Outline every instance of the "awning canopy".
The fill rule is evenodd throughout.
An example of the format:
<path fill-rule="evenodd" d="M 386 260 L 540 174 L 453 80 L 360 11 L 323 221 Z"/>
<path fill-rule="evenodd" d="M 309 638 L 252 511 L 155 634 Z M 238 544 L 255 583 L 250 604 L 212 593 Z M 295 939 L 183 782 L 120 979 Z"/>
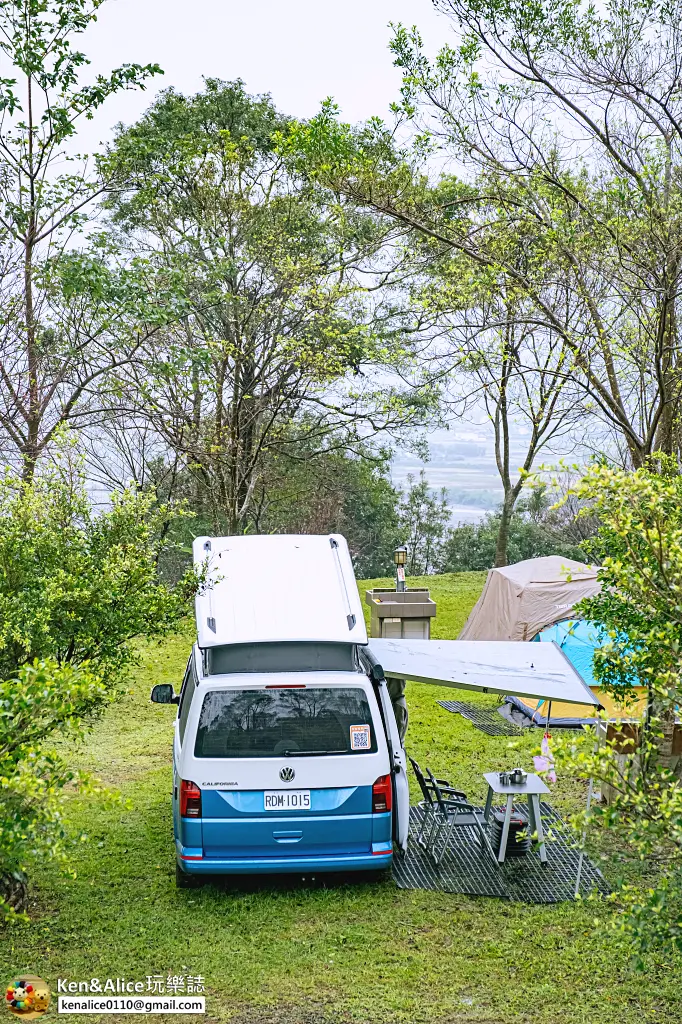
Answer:
<path fill-rule="evenodd" d="M 385 675 L 427 683 L 477 691 L 514 695 L 522 697 L 553 700 L 576 704 L 600 706 L 597 699 L 556 643 L 540 643 L 509 641 L 393 640 L 372 638 L 367 646 L 382 667 Z"/>

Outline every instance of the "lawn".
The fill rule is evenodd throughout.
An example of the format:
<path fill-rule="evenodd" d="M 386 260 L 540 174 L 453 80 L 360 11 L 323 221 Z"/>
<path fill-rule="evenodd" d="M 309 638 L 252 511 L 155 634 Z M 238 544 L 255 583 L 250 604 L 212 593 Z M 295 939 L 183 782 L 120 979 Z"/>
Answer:
<path fill-rule="evenodd" d="M 85 837 L 73 845 L 73 879 L 49 865 L 34 875 L 31 923 L 18 925 L 0 938 L 4 978 L 29 968 L 55 986 L 58 977 L 143 979 L 148 975 L 202 975 L 206 978 L 207 1020 L 243 1024 L 335 1024 L 342 1022 L 433 1024 L 629 1024 L 678 1022 L 682 1015 L 678 963 L 651 960 L 645 973 L 635 973 L 621 939 L 599 928 L 611 911 L 599 903 L 570 903 L 543 908 L 443 894 L 398 891 L 392 884 L 340 884 L 327 888 L 294 883 L 252 891 L 231 891 L 211 886 L 195 891 L 176 891 L 170 810 L 172 709 L 148 703 L 152 682 L 179 682 L 191 642 L 189 631 L 143 653 L 143 662 L 125 698 L 108 712 L 74 760 L 119 790 L 128 805 L 108 806 L 95 797 L 71 799 L 68 810 L 68 829 Z M 435 704 L 439 689 L 413 684 L 407 689 L 410 712 L 409 750 L 420 760 L 435 766 L 474 797 L 482 796 L 481 771 L 519 763 L 529 766 L 533 739 L 488 738 Z M 455 637 L 483 585 L 480 573 L 429 579 L 439 610 L 433 635 Z M 568 781 L 562 799 L 574 799 Z"/>

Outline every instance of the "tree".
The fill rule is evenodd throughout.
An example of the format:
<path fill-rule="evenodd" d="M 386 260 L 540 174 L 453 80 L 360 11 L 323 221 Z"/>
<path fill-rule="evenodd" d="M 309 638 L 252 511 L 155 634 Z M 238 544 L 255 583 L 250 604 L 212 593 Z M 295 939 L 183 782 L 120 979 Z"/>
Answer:
<path fill-rule="evenodd" d="M 115 688 L 136 657 L 135 642 L 141 638 L 161 638 L 176 628 L 200 579 L 192 568 L 173 587 L 159 580 L 158 562 L 168 542 L 168 532 L 184 513 L 181 508 L 155 504 L 153 495 L 130 491 L 113 496 L 108 510 L 97 513 L 89 502 L 80 475 L 63 465 L 61 469 L 35 478 L 29 485 L 10 473 L 0 482 L 0 680 L 10 679 L 21 667 L 38 660 L 51 660 L 58 665 L 87 666 L 101 678 L 108 689 Z"/>
<path fill-rule="evenodd" d="M 0 253 L 2 309 L 0 320 L 0 437 L 7 458 L 19 461 L 25 481 L 31 481 L 37 462 L 63 424 L 75 419 L 86 403 L 97 405 L 91 394 L 105 375 L 127 359 L 140 340 L 134 334 L 121 338 L 107 328 L 118 321 L 115 306 L 91 319 L 64 291 L 64 272 L 73 262 L 63 258 L 75 234 L 83 229 L 89 204 L 114 182 L 70 155 L 68 148 L 82 118 L 90 118 L 109 96 L 122 89 L 143 88 L 147 78 L 161 72 L 157 65 L 124 64 L 107 75 L 98 74 L 88 85 L 79 81 L 88 62 L 84 54 L 72 46 L 72 41 L 92 24 L 104 0 L 1 0 L 0 5 L 0 50 L 11 67 L 10 76 L 0 80 Z"/>
<path fill-rule="evenodd" d="M 332 448 L 325 451 L 310 449 L 303 444 L 297 451 L 274 456 L 262 466 L 245 527 L 248 533 L 322 534 L 341 533 L 347 539 L 356 575 L 361 579 L 393 573 L 393 553 L 401 532 L 398 518 L 399 492 L 388 479 L 386 459 L 362 448 L 352 453 Z M 204 488 L 197 490 L 195 477 L 160 458 L 146 466 L 147 487 L 160 503 L 172 495 L 175 500 L 192 500 L 194 517 L 178 520 L 168 536 L 171 541 L 159 562 L 162 577 L 177 580 L 191 563 L 191 545 L 194 537 L 213 530 L 213 503 Z"/>
<path fill-rule="evenodd" d="M 392 49 L 403 72 L 403 114 L 423 127 L 426 136 L 464 166 L 471 186 L 460 190 L 460 201 L 473 213 L 469 220 L 448 217 L 446 208 L 409 207 L 399 195 L 385 199 L 400 217 L 510 282 L 533 303 L 536 320 L 561 337 L 572 355 L 570 371 L 589 405 L 615 433 L 630 464 L 639 468 L 653 451 L 680 452 L 680 342 L 678 320 L 682 250 L 680 182 L 682 96 L 679 91 L 681 38 L 680 5 L 612 0 L 601 9 L 564 0 L 546 0 L 531 7 L 518 0 L 439 0 L 438 5 L 460 28 L 460 45 L 444 47 L 433 63 L 426 59 L 418 32 L 397 27 Z M 567 328 L 540 292 L 533 275 L 498 257 L 478 222 L 492 198 L 497 205 L 534 222 L 565 273 L 581 315 Z"/>
<path fill-rule="evenodd" d="M 362 579 L 392 574 L 394 568 L 393 554 L 401 532 L 399 521 L 400 492 L 392 485 L 387 474 L 387 460 L 366 449 L 360 448 L 350 455 L 346 450 L 309 453 L 304 447 L 294 457 L 278 457 L 271 466 L 265 468 L 254 503 L 254 528 L 259 532 L 288 533 L 341 533 L 347 539 L 356 575 Z"/>
<path fill-rule="evenodd" d="M 494 429 L 496 460 L 504 492 L 504 504 L 499 523 L 497 564 L 506 565 L 509 522 L 525 478 L 541 452 L 567 434 L 582 405 L 573 385 L 573 356 L 566 340 L 580 315 L 562 254 L 534 214 L 524 206 L 525 191 L 518 196 L 491 171 L 468 183 L 449 174 L 431 182 L 419 142 L 416 152 L 396 147 L 392 133 L 376 120 L 356 129 L 337 122 L 335 108 L 327 104 L 308 125 L 291 127 L 287 143 L 309 175 L 322 186 L 345 195 L 348 202 L 392 221 L 408 234 L 411 257 L 410 295 L 420 338 L 420 356 L 454 414 L 461 417 L 472 407 L 483 407 Z M 516 474 L 511 463 L 511 426 L 516 420 L 529 427 L 525 455 Z M 553 313 L 551 318 L 538 316 L 537 301 Z M 550 207 L 557 197 L 542 197 Z M 532 280 L 532 292 L 520 285 Z M 475 249 L 464 240 L 475 240 Z"/>
<path fill-rule="evenodd" d="M 231 534 L 247 526 L 263 466 L 277 456 L 303 448 L 325 450 L 328 439 L 351 448 L 386 430 L 404 430 L 424 413 L 428 398 L 405 387 L 402 393 L 371 377 L 373 364 L 392 369 L 401 364 L 405 348 L 396 332 L 386 345 L 386 323 L 394 323 L 390 308 L 383 323 L 369 299 L 382 282 L 363 274 L 363 262 L 385 242 L 386 229 L 378 218 L 345 211 L 340 203 L 333 205 L 295 171 L 274 145 L 288 123 L 268 98 L 247 96 L 241 82 L 207 81 L 205 91 L 189 99 L 170 90 L 162 94 L 137 125 L 119 132 L 107 160 L 112 172 L 130 186 L 108 202 L 118 246 L 133 252 L 145 251 L 160 280 L 180 291 L 188 312 L 182 322 L 154 335 L 141 358 L 130 364 L 123 404 L 133 421 L 148 421 L 213 503 L 212 521 Z"/>
<path fill-rule="evenodd" d="M 552 555 L 557 555 L 585 562 L 586 550 L 580 546 L 574 531 L 557 515 L 543 488 L 537 487 L 520 498 L 509 521 L 508 532 L 508 553 L 509 565 L 522 560 Z M 496 565 L 502 509 L 486 515 L 479 524 L 461 524 L 449 531 L 444 541 L 441 568 L 443 572 L 479 571 L 489 569 Z"/>
<path fill-rule="evenodd" d="M 421 470 L 418 480 L 410 473 L 407 478 L 407 486 L 402 492 L 402 499 L 398 508 L 401 543 L 406 544 L 408 549 L 406 573 L 410 575 L 428 575 L 438 571 L 441 557 L 442 544 L 451 513 L 448 505 L 446 488 L 442 488 L 439 494 L 435 494 L 429 486 L 424 470 Z"/>
<path fill-rule="evenodd" d="M 483 408 L 493 429 L 495 459 L 504 494 L 499 514 L 496 518 L 497 535 L 494 565 L 505 566 L 509 560 L 509 533 L 514 512 L 523 486 L 539 455 L 549 447 L 553 449 L 570 430 L 581 409 L 566 372 L 571 360 L 562 338 L 537 326 L 531 304 L 516 288 L 473 267 L 463 268 L 461 260 L 445 257 L 435 262 L 430 274 L 430 285 L 424 290 L 422 302 L 431 310 L 441 338 L 430 357 L 433 370 L 448 381 L 443 389 L 449 406 L 459 418 L 472 409 Z M 498 211 L 494 228 L 500 252 L 516 249 L 515 265 L 521 269 L 547 254 L 534 252 L 529 224 L 521 229 Z M 565 282 L 549 263 L 541 293 L 558 310 L 563 305 L 562 321 L 569 326 L 574 307 Z M 512 463 L 512 450 L 522 444 L 525 450 L 521 465 L 515 469 Z M 449 309 L 453 292 L 453 280 L 457 280 L 455 310 Z M 526 428 L 520 436 L 513 437 L 514 427 Z"/>
<path fill-rule="evenodd" d="M 578 606 L 577 613 L 603 626 L 602 646 L 595 652 L 594 673 L 598 684 L 626 708 L 632 703 L 634 686 L 643 686 L 647 693 L 647 710 L 637 731 L 617 731 L 614 739 L 594 749 L 592 738 L 576 752 L 570 746 L 563 755 L 584 776 L 608 782 L 617 796 L 608 807 L 598 806 L 592 812 L 596 819 L 617 831 L 625 856 L 650 865 L 655 879 L 645 890 L 626 888 L 622 894 L 630 909 L 623 922 L 640 952 L 653 945 L 682 947 L 682 764 L 673 751 L 676 711 L 682 699 L 682 480 L 675 461 L 664 456 L 631 474 L 605 465 L 593 466 L 573 490 L 587 513 L 596 517 L 600 527 L 593 546 L 602 563 L 599 572 L 601 592 Z"/>

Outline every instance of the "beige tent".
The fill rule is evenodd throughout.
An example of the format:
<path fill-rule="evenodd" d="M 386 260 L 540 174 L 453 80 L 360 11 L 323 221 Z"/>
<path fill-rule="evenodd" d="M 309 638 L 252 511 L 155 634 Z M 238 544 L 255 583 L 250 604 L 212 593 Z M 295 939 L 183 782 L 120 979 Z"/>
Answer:
<path fill-rule="evenodd" d="M 471 612 L 459 637 L 460 640 L 531 640 L 542 628 L 571 616 L 571 612 L 577 602 L 598 592 L 597 568 L 560 556 L 548 556 L 522 561 L 510 566 L 490 570 L 481 596 Z"/>

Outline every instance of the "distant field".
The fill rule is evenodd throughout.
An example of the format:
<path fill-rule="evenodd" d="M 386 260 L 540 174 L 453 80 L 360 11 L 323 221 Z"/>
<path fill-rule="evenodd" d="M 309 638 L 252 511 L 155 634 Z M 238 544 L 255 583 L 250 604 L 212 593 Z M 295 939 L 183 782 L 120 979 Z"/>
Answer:
<path fill-rule="evenodd" d="M 161 646 L 148 647 L 126 697 L 108 712 L 74 760 L 119 789 L 127 804 L 108 807 L 94 797 L 69 801 L 68 826 L 74 837 L 81 831 L 88 839 L 74 843 L 71 861 L 76 877 L 67 878 L 48 865 L 34 880 L 31 924 L 18 926 L 0 937 L 0 955 L 5 979 L 24 969 L 34 971 L 55 986 L 58 976 L 73 979 L 200 974 L 206 978 L 207 1017 L 153 1018 L 240 1024 L 600 1024 L 678 1024 L 682 1016 L 679 963 L 650 960 L 643 975 L 631 971 L 627 949 L 616 934 L 602 933 L 596 925 L 610 912 L 604 905 L 583 903 L 538 907 L 435 893 L 398 891 L 392 884 L 336 884 L 329 888 L 307 884 L 232 892 L 211 886 L 195 891 L 176 891 L 170 808 L 172 708 L 149 704 L 152 682 L 179 682 L 192 639 L 190 629 Z M 409 751 L 479 799 L 482 793 L 481 771 L 529 763 L 535 739 L 524 736 L 521 741 L 487 737 L 436 705 L 439 688 L 410 685 Z M 425 579 L 439 605 L 434 636 L 456 637 L 483 583 L 482 573 Z M 569 785 L 564 799 L 574 799 Z M 472 698 L 494 703 L 495 697 Z"/>

